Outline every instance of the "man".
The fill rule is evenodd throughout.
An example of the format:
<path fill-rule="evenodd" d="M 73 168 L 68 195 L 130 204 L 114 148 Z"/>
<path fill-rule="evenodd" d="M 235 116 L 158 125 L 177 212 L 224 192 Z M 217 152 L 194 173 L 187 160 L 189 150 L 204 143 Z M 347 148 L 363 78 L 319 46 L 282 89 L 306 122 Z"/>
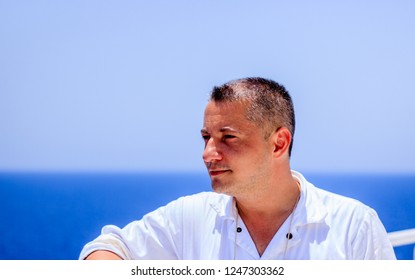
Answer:
<path fill-rule="evenodd" d="M 383 226 L 374 210 L 355 200 L 324 191 L 313 186 L 300 173 L 290 170 L 290 160 L 295 124 L 294 110 L 291 98 L 284 87 L 272 81 L 261 78 L 247 78 L 230 82 L 214 88 L 205 110 L 203 127 L 201 133 L 205 143 L 203 158 L 209 174 L 214 192 L 208 192 L 180 198 L 146 215 L 139 221 L 134 221 L 122 229 L 112 226 L 104 227 L 100 236 L 85 246 L 79 257 L 89 259 L 395 259 L 394 252 Z"/>

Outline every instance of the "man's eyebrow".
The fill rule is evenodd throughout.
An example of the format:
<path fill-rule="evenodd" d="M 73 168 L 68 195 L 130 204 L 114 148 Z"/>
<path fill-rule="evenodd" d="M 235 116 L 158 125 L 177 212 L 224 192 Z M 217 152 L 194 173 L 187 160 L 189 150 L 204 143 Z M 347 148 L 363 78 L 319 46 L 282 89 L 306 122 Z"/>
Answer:
<path fill-rule="evenodd" d="M 238 133 L 238 130 L 235 129 L 230 127 L 224 127 L 219 130 L 221 133 L 228 132 Z M 208 130 L 204 128 L 202 128 L 201 131 L 202 134 L 209 134 Z"/>
<path fill-rule="evenodd" d="M 239 131 L 235 129 L 230 127 L 224 127 L 220 129 L 220 132 L 232 132 L 236 133 Z"/>

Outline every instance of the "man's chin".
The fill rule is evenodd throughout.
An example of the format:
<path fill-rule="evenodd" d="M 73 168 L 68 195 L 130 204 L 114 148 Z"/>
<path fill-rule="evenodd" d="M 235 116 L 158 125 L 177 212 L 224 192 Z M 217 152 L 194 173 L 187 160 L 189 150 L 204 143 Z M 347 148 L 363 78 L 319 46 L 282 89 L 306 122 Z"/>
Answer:
<path fill-rule="evenodd" d="M 217 193 L 223 194 L 232 195 L 230 191 L 230 190 L 229 186 L 228 186 L 221 184 L 213 184 L 212 182 L 212 190 Z"/>

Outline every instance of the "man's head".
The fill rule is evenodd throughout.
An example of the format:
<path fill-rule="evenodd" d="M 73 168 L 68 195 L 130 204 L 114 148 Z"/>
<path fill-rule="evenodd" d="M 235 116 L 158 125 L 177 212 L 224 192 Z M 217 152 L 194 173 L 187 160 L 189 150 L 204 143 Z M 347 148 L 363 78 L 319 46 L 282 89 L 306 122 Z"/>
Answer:
<path fill-rule="evenodd" d="M 213 88 L 210 97 L 210 101 L 219 102 L 238 102 L 247 103 L 247 120 L 251 121 L 263 128 L 265 139 L 276 130 L 281 127 L 285 127 L 291 132 L 291 141 L 289 149 L 290 156 L 293 144 L 293 139 L 295 128 L 295 117 L 293 103 L 291 97 L 283 86 L 271 80 L 257 77 L 251 78 L 245 78 L 231 81 L 221 86 Z"/>
<path fill-rule="evenodd" d="M 294 114 L 291 99 L 283 87 L 271 81 L 260 78 L 248 78 L 229 82 L 222 86 L 214 88 L 205 110 L 203 127 L 201 133 L 205 143 L 203 158 L 212 182 L 212 186 L 215 191 L 239 197 L 262 193 L 270 187 L 275 186 L 275 181 L 290 172 L 289 165 L 289 159 L 294 129 Z"/>

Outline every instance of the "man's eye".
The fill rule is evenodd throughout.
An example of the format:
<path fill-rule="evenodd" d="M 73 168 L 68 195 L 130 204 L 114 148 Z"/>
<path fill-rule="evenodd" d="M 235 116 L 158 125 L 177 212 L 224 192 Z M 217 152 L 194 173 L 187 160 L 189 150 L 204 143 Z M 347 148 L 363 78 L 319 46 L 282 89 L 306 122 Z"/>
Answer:
<path fill-rule="evenodd" d="M 232 135 L 224 135 L 223 138 L 226 139 L 232 139 L 237 137 L 233 135 Z"/>
<path fill-rule="evenodd" d="M 208 135 L 202 135 L 203 140 L 205 141 L 209 140 L 210 136 Z"/>

